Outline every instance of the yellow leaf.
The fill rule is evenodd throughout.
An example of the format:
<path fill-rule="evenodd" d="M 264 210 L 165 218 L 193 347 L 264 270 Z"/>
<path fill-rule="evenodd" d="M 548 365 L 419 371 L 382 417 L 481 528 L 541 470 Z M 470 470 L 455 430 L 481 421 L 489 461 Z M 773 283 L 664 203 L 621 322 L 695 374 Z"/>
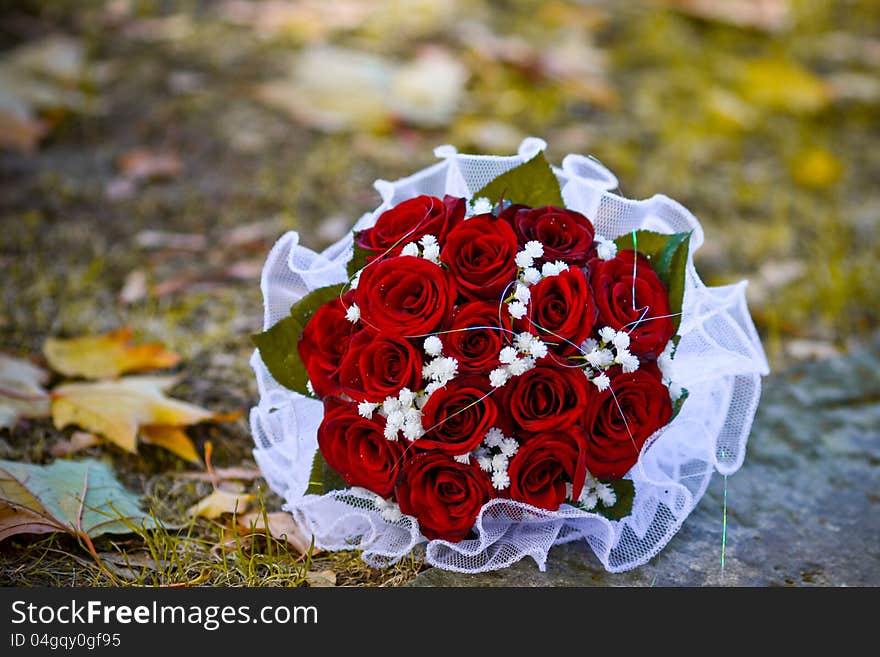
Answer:
<path fill-rule="evenodd" d="M 842 174 L 842 166 L 838 159 L 830 152 L 821 148 L 811 148 L 799 154 L 792 166 L 792 175 L 795 182 L 801 186 L 819 189 L 826 188 L 837 182 Z"/>
<path fill-rule="evenodd" d="M 139 427 L 150 425 L 184 426 L 212 419 L 214 415 L 209 411 L 189 403 L 167 397 L 162 392 L 174 384 L 175 377 L 132 376 L 113 381 L 65 384 L 53 389 L 51 410 L 55 426 L 60 429 L 72 424 L 101 435 L 129 452 L 136 452 L 136 441 Z"/>
<path fill-rule="evenodd" d="M 163 448 L 192 463 L 201 464 L 201 459 L 191 439 L 182 427 L 163 425 L 147 425 L 141 427 L 140 435 L 144 441 Z"/>
<path fill-rule="evenodd" d="M 285 512 L 279 512 L 267 513 L 265 517 L 261 511 L 255 511 L 239 516 L 238 521 L 240 526 L 251 531 L 266 531 L 266 520 L 268 520 L 268 533 L 276 539 L 287 542 L 302 554 L 307 553 L 312 544 L 312 536 L 301 529 L 290 514 Z M 315 550 L 312 554 L 316 554 L 320 550 Z"/>
<path fill-rule="evenodd" d="M 179 362 L 179 355 L 165 349 L 161 344 L 155 343 L 131 345 L 132 329 L 125 327 L 109 333 L 93 336 L 85 336 L 69 339 L 48 339 L 42 347 L 51 368 L 69 377 L 81 377 L 91 379 L 106 379 L 115 378 L 124 373 L 171 367 Z"/>
<path fill-rule="evenodd" d="M 187 510 L 187 514 L 191 516 L 199 516 L 211 519 L 216 518 L 225 513 L 241 513 L 245 511 L 255 495 L 217 489 Z"/>
<path fill-rule="evenodd" d="M 763 58 L 750 61 L 745 66 L 740 77 L 740 92 L 747 100 L 756 105 L 774 111 L 782 111 L 798 114 L 814 113 L 826 107 L 831 102 L 831 88 L 827 82 L 796 62 L 781 58 Z"/>
<path fill-rule="evenodd" d="M 49 416 L 49 396 L 42 386 L 48 379 L 48 372 L 27 361 L 2 354 L 0 354 L 0 428 L 14 426 L 20 418 L 36 418 Z"/>

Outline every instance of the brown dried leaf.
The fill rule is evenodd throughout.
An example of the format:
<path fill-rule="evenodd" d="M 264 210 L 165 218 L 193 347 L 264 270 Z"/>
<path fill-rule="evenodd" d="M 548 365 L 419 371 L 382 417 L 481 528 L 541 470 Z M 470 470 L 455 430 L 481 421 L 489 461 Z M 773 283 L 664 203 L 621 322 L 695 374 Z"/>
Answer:
<path fill-rule="evenodd" d="M 180 175 L 182 168 L 182 163 L 179 157 L 175 154 L 167 152 L 153 151 L 148 149 L 138 148 L 127 152 L 120 157 L 118 164 L 124 176 L 133 180 L 150 180 L 174 178 Z"/>
<path fill-rule="evenodd" d="M 50 451 L 52 455 L 58 458 L 68 457 L 78 452 L 100 443 L 101 439 L 92 433 L 80 431 L 74 431 L 69 440 L 64 439 L 53 445 Z"/>
<path fill-rule="evenodd" d="M 307 553 L 311 545 L 312 536 L 303 531 L 296 523 L 291 515 L 285 512 L 279 512 L 267 513 L 265 517 L 261 511 L 254 511 L 238 517 L 239 526 L 248 530 L 266 532 L 266 520 L 268 520 L 268 532 L 273 538 L 287 542 L 302 554 Z M 318 549 L 312 553 L 318 553 Z"/>

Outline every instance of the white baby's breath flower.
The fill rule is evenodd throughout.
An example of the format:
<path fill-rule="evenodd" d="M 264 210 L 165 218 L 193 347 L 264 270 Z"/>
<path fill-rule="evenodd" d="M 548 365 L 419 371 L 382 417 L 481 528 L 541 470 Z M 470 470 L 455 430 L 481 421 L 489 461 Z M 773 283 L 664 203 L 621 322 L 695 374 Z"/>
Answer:
<path fill-rule="evenodd" d="M 532 335 L 531 333 L 525 332 L 520 332 L 516 337 L 516 345 L 520 352 L 524 353 L 528 353 L 534 340 L 537 340 L 536 336 Z"/>
<path fill-rule="evenodd" d="M 353 303 L 347 308 L 345 316 L 348 321 L 352 323 L 358 322 L 360 318 L 360 309 L 356 303 Z"/>
<path fill-rule="evenodd" d="M 540 281 L 542 277 L 540 271 L 536 268 L 531 266 L 525 268 L 521 276 L 522 281 L 529 285 L 534 284 Z"/>
<path fill-rule="evenodd" d="M 405 245 L 401 251 L 401 255 L 408 256 L 419 257 L 419 249 L 418 245 L 414 242 L 410 242 Z"/>
<path fill-rule="evenodd" d="M 424 349 L 427 354 L 431 356 L 439 356 L 442 352 L 443 344 L 440 338 L 433 335 L 426 338 L 423 344 Z"/>
<path fill-rule="evenodd" d="M 453 456 L 453 459 L 457 462 L 466 465 L 470 463 L 470 453 L 465 453 L 467 454 L 457 455 Z"/>
<path fill-rule="evenodd" d="M 595 349 L 588 353 L 585 358 L 590 365 L 595 368 L 603 368 L 612 364 L 614 360 L 614 356 L 610 349 Z"/>
<path fill-rule="evenodd" d="M 386 421 L 388 425 L 398 428 L 403 426 L 405 420 L 403 411 L 397 410 L 388 413 Z"/>
<path fill-rule="evenodd" d="M 415 424 L 405 423 L 403 427 L 403 435 L 408 441 L 413 442 L 425 434 L 420 424 Z"/>
<path fill-rule="evenodd" d="M 383 432 L 386 439 L 390 441 L 397 441 L 398 439 L 399 428 L 397 426 L 390 424 L 386 424 Z"/>
<path fill-rule="evenodd" d="M 410 407 L 404 411 L 404 422 L 408 424 L 412 424 L 416 425 L 421 426 L 421 419 L 422 415 L 420 410 L 414 407 Z"/>
<path fill-rule="evenodd" d="M 617 253 L 617 246 L 613 241 L 609 240 L 602 236 L 596 234 L 597 250 L 597 256 L 602 260 L 609 260 L 615 257 Z"/>
<path fill-rule="evenodd" d="M 594 350 L 594 349 L 598 349 L 599 345 L 597 341 L 593 338 L 589 338 L 583 342 L 580 347 L 582 353 L 588 353 Z"/>
<path fill-rule="evenodd" d="M 535 358 L 538 359 L 542 358 L 546 356 L 548 352 L 548 348 L 546 344 L 539 339 L 534 339 L 528 349 L 528 353 Z"/>
<path fill-rule="evenodd" d="M 517 453 L 519 447 L 519 443 L 513 438 L 506 438 L 502 440 L 499 446 L 502 454 L 508 457 L 511 457 Z"/>
<path fill-rule="evenodd" d="M 378 403 L 367 402 L 366 401 L 358 403 L 358 411 L 359 415 L 365 418 L 370 419 L 372 418 L 372 415 L 378 406 Z"/>
<path fill-rule="evenodd" d="M 505 437 L 500 428 L 492 427 L 487 432 L 484 438 L 484 442 L 489 448 L 493 448 L 499 446 Z"/>
<path fill-rule="evenodd" d="M 627 349 L 630 345 L 630 337 L 628 333 L 624 331 L 618 331 L 615 336 L 612 340 L 613 345 L 618 349 Z"/>
<path fill-rule="evenodd" d="M 518 357 L 518 353 L 516 349 L 507 345 L 506 347 L 502 348 L 499 354 L 499 361 L 503 364 L 509 364 L 515 361 Z"/>
<path fill-rule="evenodd" d="M 612 487 L 606 484 L 599 483 L 595 490 L 599 499 L 605 507 L 611 507 L 615 505 L 617 501 L 616 494 Z"/>
<path fill-rule="evenodd" d="M 669 387 L 670 397 L 673 402 L 678 401 L 683 393 L 683 389 L 681 385 L 675 382 L 671 382 L 668 387 Z"/>
<path fill-rule="evenodd" d="M 439 265 L 440 245 L 435 243 L 424 247 L 422 257 L 427 260 Z"/>
<path fill-rule="evenodd" d="M 515 376 L 519 376 L 535 367 L 536 362 L 534 358 L 530 357 L 524 357 L 518 359 L 509 365 L 508 368 L 511 375 Z"/>
<path fill-rule="evenodd" d="M 620 364 L 624 373 L 630 373 L 639 369 L 639 358 L 625 349 L 618 349 L 616 360 L 616 362 Z"/>
<path fill-rule="evenodd" d="M 499 388 L 506 384 L 510 377 L 510 374 L 506 368 L 499 367 L 492 370 L 489 375 L 491 385 L 495 388 Z"/>
<path fill-rule="evenodd" d="M 312 383 L 310 379 L 308 379 L 306 385 L 307 390 L 312 396 L 316 396 L 316 394 Z"/>
<path fill-rule="evenodd" d="M 613 340 L 617 333 L 615 329 L 609 326 L 606 326 L 599 330 L 599 335 L 604 343 L 609 343 Z"/>
<path fill-rule="evenodd" d="M 586 510 L 591 510 L 595 508 L 598 500 L 597 496 L 595 492 L 584 489 L 578 501 Z"/>
<path fill-rule="evenodd" d="M 524 245 L 524 250 L 530 257 L 535 258 L 541 258 L 544 254 L 544 248 L 540 241 L 535 240 L 531 240 Z"/>
<path fill-rule="evenodd" d="M 490 472 L 492 468 L 492 462 L 491 458 L 487 455 L 481 455 L 477 457 L 477 461 L 481 469 L 486 472 Z"/>
<path fill-rule="evenodd" d="M 492 457 L 492 467 L 495 472 L 502 471 L 506 470 L 508 465 L 508 457 L 502 453 L 503 454 L 498 454 Z"/>
<path fill-rule="evenodd" d="M 526 251 L 521 251 L 516 254 L 515 259 L 515 263 L 519 268 L 526 269 L 532 267 L 534 263 L 533 257 L 529 255 Z"/>
<path fill-rule="evenodd" d="M 514 301 L 508 305 L 508 310 L 511 316 L 516 319 L 520 319 L 525 316 L 527 312 L 527 308 L 522 302 L 518 301 Z"/>
<path fill-rule="evenodd" d="M 568 269 L 568 265 L 560 260 L 553 263 L 549 262 L 543 264 L 541 272 L 543 277 L 555 276 Z"/>
<path fill-rule="evenodd" d="M 495 471 L 492 476 L 492 486 L 498 490 L 503 490 L 507 488 L 510 484 L 510 479 L 508 474 L 506 470 L 504 471 Z"/>
<path fill-rule="evenodd" d="M 474 215 L 486 214 L 492 212 L 493 205 L 489 199 L 485 197 L 480 197 L 471 200 L 470 204 L 471 210 L 471 214 Z"/>
<path fill-rule="evenodd" d="M 383 410 L 387 416 L 394 412 L 399 411 L 401 407 L 400 403 L 397 397 L 388 396 L 382 404 Z"/>
<path fill-rule="evenodd" d="M 596 377 L 591 380 L 600 392 L 602 392 L 609 388 L 610 384 L 610 380 L 608 376 L 603 373 Z"/>
<path fill-rule="evenodd" d="M 517 284 L 516 289 L 514 293 L 514 298 L 524 304 L 529 304 L 531 294 L 529 288 L 526 286 L 521 284 Z"/>
<path fill-rule="evenodd" d="M 437 381 L 433 381 L 425 386 L 425 404 L 428 398 L 435 392 L 446 385 Z"/>
<path fill-rule="evenodd" d="M 429 246 L 438 244 L 437 239 L 433 234 L 427 234 L 422 236 L 419 240 L 419 242 L 422 246 L 426 248 Z"/>
<path fill-rule="evenodd" d="M 416 396 L 414 392 L 408 388 L 404 387 L 399 391 L 398 396 L 398 400 L 402 407 L 406 407 L 411 406 Z"/>

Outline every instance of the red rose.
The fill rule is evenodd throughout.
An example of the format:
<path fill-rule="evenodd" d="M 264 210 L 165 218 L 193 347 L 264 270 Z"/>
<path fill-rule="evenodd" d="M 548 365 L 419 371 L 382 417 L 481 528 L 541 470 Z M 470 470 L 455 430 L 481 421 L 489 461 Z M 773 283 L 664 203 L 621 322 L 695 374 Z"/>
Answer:
<path fill-rule="evenodd" d="M 371 420 L 360 416 L 355 403 L 325 402 L 325 414 L 317 434 L 320 450 L 327 464 L 339 473 L 349 485 L 366 488 L 384 497 L 390 496 L 402 467 L 405 447 L 402 443 L 389 441 L 384 436 L 384 419 L 376 414 Z"/>
<path fill-rule="evenodd" d="M 513 421 L 524 431 L 536 433 L 559 430 L 571 426 L 582 418 L 584 408 L 591 394 L 589 383 L 582 370 L 575 368 L 568 368 L 543 360 L 534 368 L 517 377 L 513 377 L 504 387 L 505 393 L 505 404 Z"/>
<path fill-rule="evenodd" d="M 375 262 L 363 269 L 355 295 L 355 300 L 359 307 L 363 324 L 377 331 L 404 336 L 422 336 L 432 332 L 451 315 L 456 293 L 455 281 L 444 269 L 422 258 L 410 256 L 402 256 Z"/>
<path fill-rule="evenodd" d="M 512 224 L 517 233 L 520 245 L 536 239 L 544 246 L 544 253 L 541 260 L 547 262 L 563 261 L 571 265 L 581 266 L 587 263 L 593 252 L 594 228 L 590 220 L 580 213 L 569 209 L 547 206 L 533 209 L 521 206 L 510 206 L 503 214 Z"/>
<path fill-rule="evenodd" d="M 530 504 L 539 508 L 555 511 L 567 499 L 566 483 L 572 484 L 572 498 L 577 499 L 580 495 L 585 480 L 586 470 L 584 459 L 584 437 L 580 427 L 572 427 L 566 430 L 539 434 L 532 437 L 521 446 L 510 462 L 508 472 L 510 479 L 510 495 L 512 499 Z"/>
<path fill-rule="evenodd" d="M 426 433 L 414 443 L 419 449 L 440 451 L 452 455 L 460 455 L 468 453 L 477 447 L 489 429 L 496 425 L 498 410 L 495 402 L 491 396 L 486 396 L 488 391 L 488 378 L 473 375 L 458 377 L 432 394 L 422 410 L 422 425 Z"/>
<path fill-rule="evenodd" d="M 455 277 L 460 292 L 470 299 L 488 299 L 498 302 L 505 289 L 516 277 L 516 265 L 514 261 L 517 250 L 517 241 L 515 233 L 508 223 L 488 213 L 470 218 L 451 230 L 441 253 L 441 259 Z"/>
<path fill-rule="evenodd" d="M 507 344 L 506 335 L 510 328 L 509 315 L 505 312 L 499 317 L 499 302 L 479 301 L 459 305 L 456 309 L 447 332 L 440 336 L 443 342 L 445 355 L 456 358 L 459 363 L 459 370 L 463 372 L 474 372 L 487 373 L 499 364 L 498 355 L 501 349 Z"/>
<path fill-rule="evenodd" d="M 647 362 L 633 373 L 623 373 L 621 369 L 609 370 L 610 386 L 608 390 L 594 394 L 587 408 L 587 432 L 586 465 L 592 476 L 602 479 L 621 479 L 637 461 L 642 447 L 647 439 L 657 430 L 666 425 L 672 417 L 672 407 L 668 389 L 663 385 L 659 369 L 655 362 Z"/>
<path fill-rule="evenodd" d="M 339 369 L 353 335 L 357 332 L 356 327 L 346 319 L 346 311 L 353 301 L 353 295 L 348 294 L 342 299 L 335 299 L 325 304 L 318 309 L 307 323 L 298 344 L 298 352 L 305 366 L 316 395 L 320 397 L 334 396 L 340 394 L 342 390 L 339 378 Z"/>
<path fill-rule="evenodd" d="M 418 520 L 421 533 L 429 539 L 439 539 L 457 542 L 466 537 L 471 530 L 482 506 L 493 497 L 493 490 L 488 475 L 480 469 L 476 463 L 460 464 L 447 455 L 437 452 L 420 453 L 405 465 L 403 474 L 396 488 L 396 498 L 403 513 L 415 516 Z"/>
<path fill-rule="evenodd" d="M 590 334 L 594 328 L 597 312 L 593 296 L 584 273 L 579 268 L 570 268 L 558 275 L 545 278 L 530 288 L 531 295 L 527 315 L 523 322 L 527 329 L 533 326 L 543 340 L 547 342 L 555 353 L 566 355 L 577 352 L 581 344 Z"/>
<path fill-rule="evenodd" d="M 466 208 L 466 200 L 446 195 L 442 201 L 437 197 L 423 195 L 402 202 L 380 215 L 375 225 L 358 233 L 357 242 L 360 247 L 372 252 L 367 261 L 383 256 L 398 256 L 407 243 L 416 241 L 426 234 L 434 235 L 442 245 L 447 233 L 463 220 Z"/>
<path fill-rule="evenodd" d="M 602 327 L 607 326 L 628 332 L 630 336 L 630 351 L 639 356 L 649 358 L 658 358 L 675 331 L 670 315 L 668 292 L 645 256 L 632 250 L 625 250 L 618 253 L 616 257 L 606 261 L 596 259 L 591 262 L 590 280 L 598 310 L 597 326 Z M 633 276 L 635 260 L 635 278 Z"/>
<path fill-rule="evenodd" d="M 388 396 L 396 397 L 400 389 L 404 387 L 414 390 L 419 389 L 421 381 L 422 359 L 420 354 L 411 343 L 404 339 L 388 334 L 376 333 L 368 329 L 355 335 L 341 364 L 339 378 L 343 391 L 357 401 L 382 402 Z"/>

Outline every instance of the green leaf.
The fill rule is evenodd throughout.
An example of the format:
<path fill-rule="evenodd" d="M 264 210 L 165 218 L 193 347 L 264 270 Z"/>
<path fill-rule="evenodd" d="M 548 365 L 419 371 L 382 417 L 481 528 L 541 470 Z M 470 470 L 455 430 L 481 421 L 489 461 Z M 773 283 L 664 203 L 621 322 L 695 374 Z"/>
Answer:
<path fill-rule="evenodd" d="M 614 241 L 619 250 L 635 250 L 648 258 L 654 270 L 667 289 L 674 327 L 676 332 L 680 324 L 683 297 L 685 282 L 685 269 L 687 261 L 689 239 L 691 233 L 664 234 L 643 230 L 621 236 Z"/>
<path fill-rule="evenodd" d="M 33 534 L 59 532 L 93 537 L 108 533 L 117 534 L 131 533 L 132 525 L 148 528 L 156 527 L 155 521 L 140 509 L 138 497 L 124 488 L 106 464 L 92 459 L 81 461 L 58 461 L 46 466 L 0 460 L 0 540 L 21 533 Z"/>
<path fill-rule="evenodd" d="M 361 248 L 357 243 L 357 239 L 360 231 L 354 234 L 353 256 L 347 265 L 347 272 L 349 280 L 353 279 L 357 272 L 367 265 L 367 258 L 371 253 L 369 250 Z"/>
<path fill-rule="evenodd" d="M 338 472 L 331 467 L 324 460 L 323 469 L 323 488 L 325 493 L 335 490 L 348 489 L 349 485 Z"/>
<path fill-rule="evenodd" d="M 682 388 L 682 392 L 679 398 L 673 402 L 673 410 L 670 422 L 679 414 L 683 405 L 685 401 L 689 395 L 689 391 L 685 388 Z"/>
<path fill-rule="evenodd" d="M 322 453 L 318 450 L 315 455 L 306 492 L 308 494 L 315 494 L 319 495 L 327 493 L 334 490 L 338 490 L 348 488 L 349 486 L 338 472 L 329 466 L 324 459 Z"/>
<path fill-rule="evenodd" d="M 342 294 L 345 284 L 339 284 L 314 290 L 292 306 L 290 316 L 279 321 L 265 332 L 252 335 L 251 338 L 268 370 L 281 385 L 307 396 L 312 396 L 307 387 L 308 373 L 298 351 L 298 344 L 306 325 L 318 308 Z"/>
<path fill-rule="evenodd" d="M 543 153 L 539 152 L 536 156 L 524 163 L 498 176 L 481 189 L 474 193 L 474 198 L 486 197 L 495 205 L 502 199 L 534 207 L 549 205 L 562 207 L 564 204 L 559 183 Z"/>
<path fill-rule="evenodd" d="M 634 497 L 634 483 L 630 480 L 622 479 L 613 481 L 603 482 L 613 488 L 617 499 L 615 504 L 611 507 L 604 507 L 599 500 L 596 511 L 607 518 L 613 520 L 619 520 L 631 514 Z"/>

